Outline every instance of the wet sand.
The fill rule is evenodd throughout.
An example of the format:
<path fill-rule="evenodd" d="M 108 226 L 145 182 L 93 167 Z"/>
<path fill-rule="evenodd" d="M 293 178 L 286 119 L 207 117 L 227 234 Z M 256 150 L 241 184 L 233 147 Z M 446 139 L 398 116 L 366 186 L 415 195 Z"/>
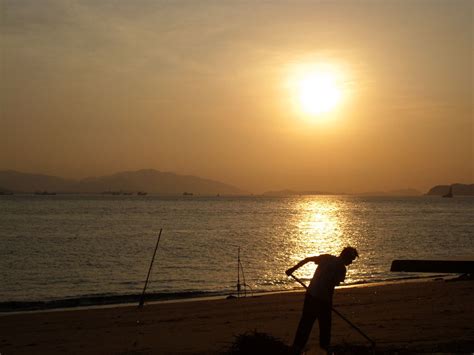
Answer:
<path fill-rule="evenodd" d="M 1 355 L 20 354 L 54 354 L 61 353 L 84 354 L 194 354 L 203 353 L 214 354 L 224 352 L 234 340 L 235 335 L 255 330 L 273 335 L 287 343 L 291 343 L 299 318 L 303 301 L 303 292 L 294 292 L 227 300 L 212 300 L 154 304 L 148 304 L 142 309 L 131 307 L 101 308 L 0 315 L 0 351 Z M 334 306 L 375 341 L 379 350 L 398 350 L 402 352 L 446 352 L 463 353 L 474 352 L 474 282 L 437 280 L 350 288 L 341 288 L 336 291 Z M 365 339 L 334 314 L 332 344 L 370 345 Z M 317 348 L 318 330 L 315 324 L 309 343 L 312 351 Z"/>

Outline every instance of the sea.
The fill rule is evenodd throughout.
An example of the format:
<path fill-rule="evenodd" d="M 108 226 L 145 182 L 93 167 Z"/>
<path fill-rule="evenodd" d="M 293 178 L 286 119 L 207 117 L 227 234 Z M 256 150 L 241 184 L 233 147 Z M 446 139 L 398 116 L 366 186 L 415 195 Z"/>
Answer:
<path fill-rule="evenodd" d="M 382 197 L 317 195 L 284 197 L 242 196 L 237 197 L 163 196 L 149 194 L 145 196 L 81 195 L 22 195 L 0 196 L 0 312 L 65 307 L 85 306 L 136 302 L 142 293 L 149 271 L 149 278 L 146 290 L 146 302 L 212 296 L 239 296 L 302 288 L 285 274 L 285 270 L 307 256 L 329 253 L 337 255 L 345 246 L 355 246 L 361 255 L 348 269 L 345 285 L 365 284 L 429 276 L 424 274 L 390 272 L 390 264 L 395 259 L 427 259 L 474 260 L 474 197 L 443 198 L 436 196 L 398 197 Z M 294 274 L 307 283 L 317 266 L 310 262 Z M 150 269 L 160 230 L 162 231 L 154 261 Z"/>

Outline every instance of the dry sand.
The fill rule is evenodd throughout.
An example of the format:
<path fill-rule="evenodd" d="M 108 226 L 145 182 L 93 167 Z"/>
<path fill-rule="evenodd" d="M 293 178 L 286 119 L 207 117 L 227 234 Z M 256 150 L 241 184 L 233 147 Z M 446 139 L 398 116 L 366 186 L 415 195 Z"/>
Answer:
<path fill-rule="evenodd" d="M 303 293 L 294 292 L 238 299 L 150 304 L 140 310 L 135 307 L 123 307 L 14 314 L 4 314 L 0 316 L 0 351 L 1 355 L 20 354 L 45 354 L 66 353 L 89 354 L 174 354 L 219 353 L 225 350 L 234 340 L 235 335 L 254 330 L 267 333 L 291 343 L 299 318 L 303 301 Z M 341 288 L 336 291 L 334 306 L 375 341 L 379 350 L 397 349 L 403 352 L 474 352 L 474 315 L 473 298 L 474 282 L 470 281 L 439 281 L 405 283 L 351 288 Z M 332 344 L 368 344 L 366 340 L 334 314 Z M 315 350 L 318 342 L 318 330 L 315 324 L 309 344 Z"/>

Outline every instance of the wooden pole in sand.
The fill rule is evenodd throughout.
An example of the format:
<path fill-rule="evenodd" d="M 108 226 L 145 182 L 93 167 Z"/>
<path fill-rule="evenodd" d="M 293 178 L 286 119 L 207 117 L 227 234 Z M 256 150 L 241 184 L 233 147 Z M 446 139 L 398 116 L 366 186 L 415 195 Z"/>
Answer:
<path fill-rule="evenodd" d="M 151 271 L 152 267 L 155 257 L 158 247 L 159 242 L 161 237 L 162 229 L 161 227 L 159 233 L 159 234 L 157 242 L 153 255 L 148 272 L 146 280 L 141 297 L 139 303 L 138 307 L 141 308 L 143 307 L 144 303 L 144 298 L 146 289 Z"/>
<path fill-rule="evenodd" d="M 237 286 L 237 297 L 240 298 L 241 285 L 240 282 L 240 247 L 238 247 L 238 252 L 237 269 L 238 273 Z"/>

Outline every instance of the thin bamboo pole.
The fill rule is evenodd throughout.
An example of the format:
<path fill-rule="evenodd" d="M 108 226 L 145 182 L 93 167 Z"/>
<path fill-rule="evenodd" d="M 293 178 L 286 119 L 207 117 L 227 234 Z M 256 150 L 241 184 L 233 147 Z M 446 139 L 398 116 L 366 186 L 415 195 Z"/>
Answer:
<path fill-rule="evenodd" d="M 144 299 L 145 293 L 149 279 L 155 257 L 157 251 L 161 236 L 162 232 L 162 228 L 161 227 L 158 238 L 153 255 L 150 265 L 145 283 L 142 294 L 141 295 L 138 307 L 141 308 L 143 307 L 144 303 Z"/>

